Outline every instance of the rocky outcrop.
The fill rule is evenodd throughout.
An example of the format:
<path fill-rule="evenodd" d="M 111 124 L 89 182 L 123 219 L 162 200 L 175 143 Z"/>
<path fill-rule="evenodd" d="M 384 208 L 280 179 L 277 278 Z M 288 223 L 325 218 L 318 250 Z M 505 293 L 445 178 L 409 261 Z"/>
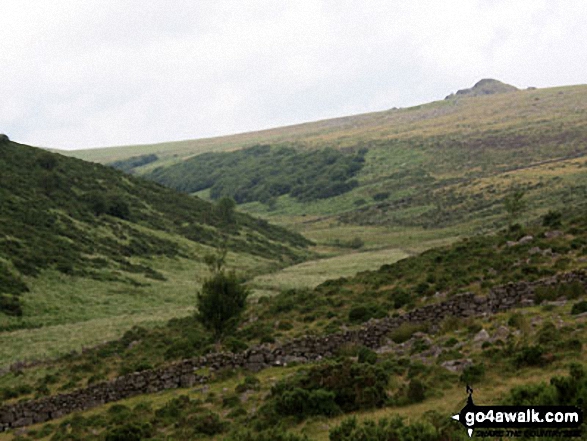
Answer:
<path fill-rule="evenodd" d="M 438 325 L 446 318 L 478 316 L 492 314 L 519 306 L 532 305 L 536 286 L 554 286 L 565 283 L 578 282 L 587 288 L 587 274 L 583 272 L 572 272 L 533 282 L 511 283 L 495 288 L 486 296 L 480 296 L 470 293 L 456 295 L 444 301 L 419 308 L 400 316 L 368 321 L 361 328 L 321 337 L 309 336 L 293 340 L 280 345 L 262 345 L 240 353 L 214 353 L 159 368 L 130 374 L 69 393 L 53 396 L 38 400 L 8 405 L 0 407 L 0 431 L 46 421 L 77 411 L 83 410 L 133 396 L 181 387 L 189 387 L 207 382 L 207 377 L 195 373 L 198 369 L 207 368 L 211 370 L 242 368 L 257 371 L 272 366 L 284 366 L 293 362 L 310 362 L 333 356 L 342 347 L 351 343 L 363 345 L 374 349 L 384 345 L 385 335 L 405 322 Z M 461 370 L 468 363 L 460 362 L 449 366 L 456 371 Z M 504 329 L 497 338 L 506 338 L 508 330 Z M 483 335 L 479 338 L 487 340 L 488 336 Z"/>
<path fill-rule="evenodd" d="M 479 96 L 515 92 L 519 90 L 515 87 L 494 79 L 482 79 L 475 84 L 472 88 L 458 90 L 455 94 L 448 95 L 445 99 L 451 99 L 458 96 Z"/>

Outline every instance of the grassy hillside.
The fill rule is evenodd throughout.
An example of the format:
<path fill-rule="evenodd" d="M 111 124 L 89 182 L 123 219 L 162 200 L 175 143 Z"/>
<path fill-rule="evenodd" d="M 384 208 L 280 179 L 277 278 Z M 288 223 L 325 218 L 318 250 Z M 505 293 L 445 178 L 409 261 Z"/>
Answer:
<path fill-rule="evenodd" d="M 238 262 L 236 267 L 254 274 L 305 260 L 309 242 L 299 235 L 240 213 L 223 212 L 219 207 L 199 199 L 179 194 L 155 184 L 127 176 L 113 169 L 4 140 L 0 146 L 0 277 L 0 330 L 7 331 L 30 327 L 30 333 L 51 333 L 42 326 L 71 325 L 85 321 L 93 338 L 114 337 L 113 333 L 103 328 L 105 335 L 96 334 L 93 321 L 112 320 L 99 326 L 113 326 L 118 315 L 131 327 L 134 321 L 154 321 L 158 312 L 166 316 L 185 315 L 186 307 L 193 307 L 196 287 L 205 271 L 203 256 L 221 246 L 227 248 L 229 262 Z M 120 333 L 122 322 L 115 325 Z M 1 333 L 0 338 L 11 338 Z"/>
<path fill-rule="evenodd" d="M 210 199 L 222 193 L 237 196 L 235 188 L 266 185 L 248 181 L 232 187 L 213 178 L 204 185 L 200 182 L 212 177 L 205 169 L 212 158 L 222 158 L 222 162 L 231 164 L 230 171 L 233 176 L 248 176 L 247 167 L 238 159 L 244 152 L 230 152 L 260 143 L 271 146 L 272 156 L 287 146 L 301 151 L 333 148 L 348 156 L 353 151 L 366 151 L 361 167 L 352 174 L 353 185 L 326 198 L 299 198 L 291 189 L 266 186 L 263 197 L 241 198 L 243 210 L 270 218 L 307 215 L 328 216 L 350 225 L 376 225 L 425 228 L 454 227 L 480 232 L 505 225 L 504 200 L 513 188 L 526 191 L 527 218 L 542 214 L 549 208 L 559 208 L 585 198 L 587 180 L 585 172 L 587 147 L 584 141 L 587 137 L 587 86 L 574 86 L 537 90 L 520 90 L 496 81 L 484 80 L 470 89 L 464 90 L 441 101 L 415 107 L 335 119 L 227 137 L 163 145 L 79 151 L 68 154 L 105 162 L 121 159 L 126 170 Z M 271 167 L 260 167 L 258 173 L 271 175 Z"/>
<path fill-rule="evenodd" d="M 388 343 L 377 354 L 363 347 L 349 345 L 332 360 L 271 369 L 255 374 L 243 371 L 206 371 L 212 378 L 210 385 L 137 397 L 32 428 L 23 439 L 40 439 L 112 439 L 113 432 L 140 433 L 144 439 L 173 439 L 256 440 L 347 440 L 377 439 L 374 432 L 362 439 L 359 434 L 384 417 L 394 422 L 381 423 L 381 429 L 397 435 L 389 439 L 407 440 L 426 432 L 429 440 L 468 439 L 461 425 L 451 423 L 450 416 L 462 409 L 466 398 L 464 384 L 473 384 L 476 404 L 562 404 L 581 403 L 587 390 L 583 343 L 587 337 L 585 289 L 579 284 L 547 286 L 537 292 L 536 305 L 490 316 L 464 319 L 445 319 L 437 329 L 403 326 L 388 336 Z M 260 342 L 285 341 L 300 335 L 328 333 L 355 326 L 372 317 L 399 314 L 470 289 L 483 295 L 492 287 L 510 282 L 529 281 L 571 270 L 587 269 L 587 212 L 585 207 L 547 215 L 538 223 L 464 240 L 352 277 L 327 282 L 314 289 L 290 290 L 252 305 L 237 332 L 222 342 L 224 348 L 237 351 Z M 122 339 L 81 354 L 0 377 L 0 386 L 6 401 L 56 393 L 135 370 L 139 370 L 211 350 L 214 340 L 190 317 L 153 329 L 135 328 Z M 458 373 L 445 368 L 445 361 L 467 360 L 468 367 Z M 12 439 L 8 433 L 0 439 Z"/>

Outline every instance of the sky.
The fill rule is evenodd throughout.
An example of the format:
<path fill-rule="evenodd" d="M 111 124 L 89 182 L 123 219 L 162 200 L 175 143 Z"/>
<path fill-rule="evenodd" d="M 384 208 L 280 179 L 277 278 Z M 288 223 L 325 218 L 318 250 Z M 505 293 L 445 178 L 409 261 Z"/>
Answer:
<path fill-rule="evenodd" d="M 15 141 L 36 146 L 71 149 L 151 143 L 219 136 L 398 107 L 406 107 L 442 99 L 453 91 L 470 87 L 481 78 L 494 78 L 521 88 L 587 84 L 587 2 L 583 0 L 279 0 L 0 0 L 0 131 Z"/>

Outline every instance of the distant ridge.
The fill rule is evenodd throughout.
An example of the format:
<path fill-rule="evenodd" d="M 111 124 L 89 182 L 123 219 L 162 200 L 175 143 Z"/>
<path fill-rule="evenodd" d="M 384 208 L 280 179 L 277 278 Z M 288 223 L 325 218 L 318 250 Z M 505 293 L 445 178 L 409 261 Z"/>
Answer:
<path fill-rule="evenodd" d="M 494 79 L 480 79 L 472 88 L 459 90 L 455 93 L 449 95 L 444 99 L 450 99 L 456 96 L 478 96 L 517 92 L 519 89 L 513 86 Z"/>

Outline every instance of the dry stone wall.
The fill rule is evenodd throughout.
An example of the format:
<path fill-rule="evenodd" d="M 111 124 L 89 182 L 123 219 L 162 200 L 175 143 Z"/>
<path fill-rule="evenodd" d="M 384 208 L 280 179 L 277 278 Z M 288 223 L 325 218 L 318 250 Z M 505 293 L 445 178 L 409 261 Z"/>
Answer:
<path fill-rule="evenodd" d="M 130 374 L 69 393 L 61 394 L 37 400 L 13 404 L 0 407 L 0 432 L 10 429 L 47 421 L 77 411 L 84 410 L 137 395 L 157 392 L 163 390 L 184 387 L 190 387 L 207 382 L 207 377 L 195 374 L 198 369 L 207 367 L 211 370 L 243 368 L 256 371 L 272 366 L 284 366 L 292 362 L 309 362 L 331 357 L 343 346 L 352 343 L 377 348 L 383 344 L 385 335 L 405 322 L 437 325 L 448 317 L 466 317 L 492 314 L 519 306 L 532 305 L 536 286 L 554 286 L 565 283 L 578 282 L 587 288 L 587 274 L 583 272 L 571 272 L 531 283 L 525 282 L 511 283 L 495 288 L 486 296 L 478 296 L 471 293 L 456 295 L 445 301 L 415 309 L 401 316 L 369 321 L 359 329 L 321 337 L 309 336 L 273 346 L 262 345 L 240 353 L 213 353 L 202 357 L 186 360 L 160 368 Z"/>

